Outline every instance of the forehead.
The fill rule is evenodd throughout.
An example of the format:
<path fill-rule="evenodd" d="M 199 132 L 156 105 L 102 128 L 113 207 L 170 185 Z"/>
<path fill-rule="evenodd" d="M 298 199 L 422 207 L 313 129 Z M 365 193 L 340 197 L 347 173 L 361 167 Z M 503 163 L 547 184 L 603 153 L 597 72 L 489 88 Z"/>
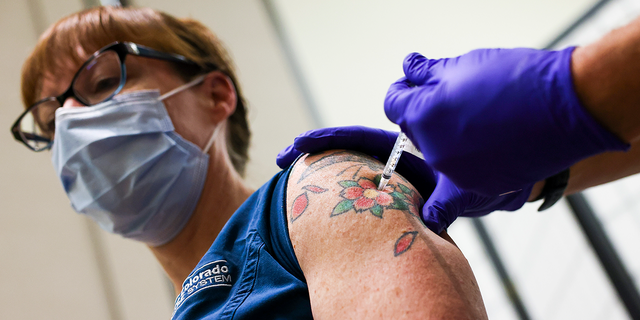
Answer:
<path fill-rule="evenodd" d="M 39 97 L 40 99 L 51 96 L 56 96 L 64 92 L 70 84 L 73 77 L 81 66 L 90 56 L 94 52 L 87 52 L 85 48 L 80 44 L 76 44 L 74 49 L 70 49 L 65 51 L 60 51 L 53 53 L 51 58 L 49 59 L 49 63 L 45 63 L 42 79 Z"/>
<path fill-rule="evenodd" d="M 55 70 L 48 70 L 43 73 L 40 93 L 38 99 L 51 96 L 56 96 L 61 94 L 69 87 L 74 75 L 82 65 L 75 62 L 71 59 L 61 59 L 59 64 Z"/>

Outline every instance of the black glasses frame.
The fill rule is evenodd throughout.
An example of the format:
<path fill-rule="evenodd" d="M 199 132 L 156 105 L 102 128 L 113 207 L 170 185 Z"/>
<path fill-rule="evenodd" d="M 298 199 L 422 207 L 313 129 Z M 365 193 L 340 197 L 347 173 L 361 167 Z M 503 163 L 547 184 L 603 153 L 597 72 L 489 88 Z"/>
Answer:
<path fill-rule="evenodd" d="M 40 136 L 23 132 L 19 129 L 22 119 L 38 105 L 50 101 L 57 100 L 61 107 L 67 99 L 73 97 L 79 102 L 86 106 L 94 105 L 111 99 L 120 92 L 126 82 L 126 71 L 125 60 L 127 55 L 132 55 L 169 61 L 173 62 L 187 64 L 196 67 L 200 67 L 199 65 L 183 56 L 164 52 L 130 42 L 114 42 L 97 51 L 83 63 L 74 76 L 67 90 L 60 95 L 43 98 L 30 106 L 21 114 L 11 127 L 11 132 L 14 138 L 21 142 L 33 151 L 37 152 L 51 148 L 53 140 Z M 100 55 L 107 51 L 116 51 L 120 60 L 120 83 L 116 90 L 109 96 L 100 102 L 90 104 L 74 92 L 74 86 L 75 82 L 82 70 Z M 46 142 L 48 143 L 44 148 L 37 149 L 28 144 L 28 140 L 33 141 Z M 214 66 L 210 71 L 217 69 Z"/>

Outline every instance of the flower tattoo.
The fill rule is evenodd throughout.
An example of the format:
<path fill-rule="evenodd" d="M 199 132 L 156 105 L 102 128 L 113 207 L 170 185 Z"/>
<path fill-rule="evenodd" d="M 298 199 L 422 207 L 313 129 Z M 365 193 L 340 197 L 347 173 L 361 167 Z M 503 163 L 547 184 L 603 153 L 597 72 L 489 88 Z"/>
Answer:
<path fill-rule="evenodd" d="M 421 202 L 419 195 L 409 188 L 399 183 L 396 185 L 388 185 L 383 191 L 377 190 L 377 186 L 380 179 L 380 174 L 373 180 L 361 177 L 359 180 L 343 180 L 337 183 L 344 188 L 339 195 L 344 199 L 335 206 L 330 216 L 340 215 L 352 210 L 358 213 L 367 211 L 377 217 L 382 218 L 385 209 L 390 209 L 407 210 L 413 215 L 417 216 L 418 211 L 414 201 Z"/>

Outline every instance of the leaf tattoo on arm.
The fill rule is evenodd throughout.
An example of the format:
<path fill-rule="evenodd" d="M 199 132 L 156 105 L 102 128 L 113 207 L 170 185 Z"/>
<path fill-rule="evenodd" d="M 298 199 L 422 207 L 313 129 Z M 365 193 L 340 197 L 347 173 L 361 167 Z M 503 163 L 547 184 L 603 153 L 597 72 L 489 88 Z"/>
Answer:
<path fill-rule="evenodd" d="M 299 183 L 307 177 L 314 173 L 327 167 L 336 164 L 346 162 L 353 162 L 368 166 L 372 171 L 382 171 L 383 167 L 381 164 L 371 159 L 364 157 L 362 154 L 351 151 L 339 151 L 337 152 L 328 154 L 312 162 L 302 173 L 297 183 Z"/>
<path fill-rule="evenodd" d="M 394 246 L 394 256 L 396 257 L 400 255 L 409 250 L 412 245 L 414 242 L 418 233 L 417 231 L 410 231 L 402 234 L 397 240 Z"/>
<path fill-rule="evenodd" d="M 293 203 L 291 210 L 291 222 L 292 222 L 299 218 L 306 210 L 308 206 L 309 200 L 307 191 L 318 194 L 326 192 L 328 189 L 323 188 L 315 185 L 309 185 L 301 188 L 306 191 L 301 194 L 297 196 Z"/>

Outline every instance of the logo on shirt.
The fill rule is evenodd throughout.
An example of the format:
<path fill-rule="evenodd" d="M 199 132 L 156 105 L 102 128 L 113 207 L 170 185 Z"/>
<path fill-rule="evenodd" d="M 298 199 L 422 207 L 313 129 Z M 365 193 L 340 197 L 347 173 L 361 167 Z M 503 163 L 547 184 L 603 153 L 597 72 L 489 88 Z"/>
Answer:
<path fill-rule="evenodd" d="M 232 287 L 232 278 L 229 269 L 228 264 L 226 260 L 218 260 L 206 264 L 197 269 L 189 275 L 189 276 L 183 283 L 181 292 L 176 299 L 174 310 L 178 308 L 187 299 L 200 290 L 212 287 L 225 286 Z"/>

